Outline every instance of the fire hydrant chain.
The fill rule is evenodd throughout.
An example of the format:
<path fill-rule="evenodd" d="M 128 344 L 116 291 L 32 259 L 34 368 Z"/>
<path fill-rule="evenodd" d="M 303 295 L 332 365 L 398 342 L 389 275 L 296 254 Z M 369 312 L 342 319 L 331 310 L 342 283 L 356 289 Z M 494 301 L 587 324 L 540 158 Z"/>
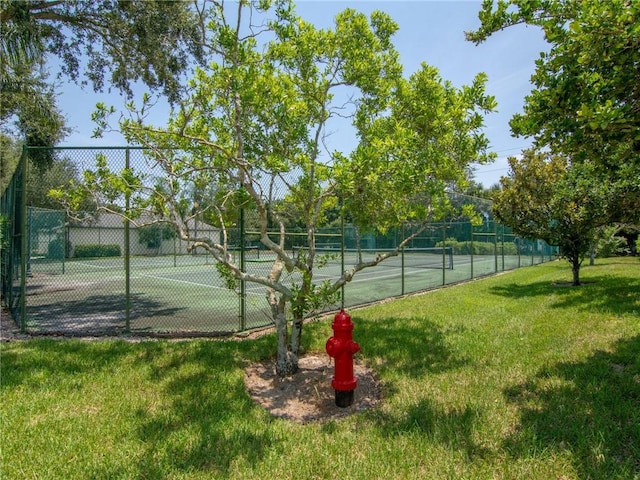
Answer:
<path fill-rule="evenodd" d="M 335 391 L 335 402 L 338 407 L 344 408 L 349 406 L 353 403 L 354 391 L 357 385 L 357 379 L 354 375 L 353 360 L 353 355 L 360 350 L 359 344 L 352 339 L 352 333 L 354 326 L 350 316 L 342 309 L 334 318 L 332 325 L 334 335 L 327 340 L 326 346 L 326 350 L 330 357 L 335 358 L 335 364 L 334 375 L 332 381 L 332 386 Z"/>

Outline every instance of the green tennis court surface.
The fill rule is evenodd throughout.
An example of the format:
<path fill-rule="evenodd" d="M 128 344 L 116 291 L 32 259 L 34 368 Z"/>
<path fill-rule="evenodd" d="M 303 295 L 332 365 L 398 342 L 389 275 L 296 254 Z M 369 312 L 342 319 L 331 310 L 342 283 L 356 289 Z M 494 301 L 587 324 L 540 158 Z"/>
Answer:
<path fill-rule="evenodd" d="M 208 255 L 185 256 L 131 257 L 130 296 L 127 304 L 124 262 L 122 258 L 90 259 L 66 261 L 63 266 L 31 260 L 32 275 L 27 281 L 27 326 L 30 332 L 61 333 L 65 334 L 118 333 L 128 329 L 137 333 L 227 333 L 269 325 L 271 321 L 270 310 L 265 298 L 266 288 L 261 285 L 246 282 L 243 298 L 239 288 L 231 291 L 217 272 L 213 259 Z M 386 260 L 378 266 L 360 271 L 344 289 L 344 304 L 348 307 L 433 288 L 517 267 L 531 260 L 526 257 L 467 256 L 425 250 L 412 251 Z M 342 259 L 325 250 L 325 265 L 314 272 L 316 281 L 335 280 L 342 274 Z M 272 264 L 272 254 L 262 252 L 246 260 L 247 272 L 266 276 Z M 344 267 L 349 268 L 357 259 L 355 252 L 344 252 Z M 298 273 L 284 276 L 285 285 L 299 282 Z M 368 261 L 384 251 L 363 251 L 363 260 Z M 341 304 L 327 305 L 326 310 L 338 309 Z"/>

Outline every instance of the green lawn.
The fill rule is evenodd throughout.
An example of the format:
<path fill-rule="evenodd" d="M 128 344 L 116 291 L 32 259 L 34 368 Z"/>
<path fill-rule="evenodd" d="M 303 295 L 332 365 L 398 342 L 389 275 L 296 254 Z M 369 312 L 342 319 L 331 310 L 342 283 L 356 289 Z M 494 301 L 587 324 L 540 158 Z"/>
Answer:
<path fill-rule="evenodd" d="M 572 277 L 567 262 L 553 262 L 351 312 L 362 358 L 376 371 L 383 384 L 384 400 L 378 408 L 337 421 L 302 425 L 272 417 L 251 401 L 243 386 L 243 364 L 273 355 L 276 343 L 273 334 L 256 340 L 124 342 L 39 339 L 1 344 L 1 479 L 209 479 L 213 478 L 302 479 L 640 479 L 640 261 L 632 258 L 599 260 L 594 267 L 583 267 L 582 278 L 587 284 L 575 289 L 561 285 Z M 329 321 L 310 324 L 304 333 L 307 351 L 322 350 L 331 330 Z"/>

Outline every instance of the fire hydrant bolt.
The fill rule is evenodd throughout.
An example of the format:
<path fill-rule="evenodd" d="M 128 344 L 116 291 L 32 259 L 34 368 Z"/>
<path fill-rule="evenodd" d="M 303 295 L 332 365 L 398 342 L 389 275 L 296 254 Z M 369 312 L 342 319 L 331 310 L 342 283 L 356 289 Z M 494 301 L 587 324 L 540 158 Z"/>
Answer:
<path fill-rule="evenodd" d="M 342 407 L 349 407 L 353 402 L 353 394 L 357 384 L 357 380 L 354 375 L 353 362 L 353 355 L 360 350 L 360 346 L 352 338 L 352 333 L 354 325 L 351 321 L 351 317 L 342 310 L 335 316 L 332 326 L 335 335 L 327 339 L 326 350 L 330 357 L 335 358 L 335 369 L 332 381 L 332 386 L 335 391 L 335 401 L 337 406 Z"/>

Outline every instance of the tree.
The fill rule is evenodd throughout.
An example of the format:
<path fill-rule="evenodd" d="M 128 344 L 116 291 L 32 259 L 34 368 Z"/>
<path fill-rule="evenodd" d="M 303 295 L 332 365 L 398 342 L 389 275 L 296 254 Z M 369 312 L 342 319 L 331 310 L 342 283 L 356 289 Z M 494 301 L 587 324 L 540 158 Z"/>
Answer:
<path fill-rule="evenodd" d="M 61 208 L 60 204 L 48 195 L 49 191 L 56 189 L 64 188 L 70 183 L 77 183 L 82 180 L 80 173 L 76 165 L 69 158 L 54 158 L 50 167 L 44 171 L 38 171 L 33 161 L 29 161 L 29 170 L 31 174 L 27 175 L 26 191 L 26 195 L 29 205 L 31 206 L 55 210 Z M 84 212 L 90 212 L 94 210 L 93 204 L 89 202 L 84 202 L 78 208 Z"/>
<path fill-rule="evenodd" d="M 66 134 L 63 118 L 56 106 L 53 91 L 46 81 L 47 76 L 39 70 L 38 62 L 42 53 L 41 44 L 27 28 L 20 35 L 10 23 L 7 27 L 3 22 L 2 27 L 3 38 L 0 42 L 0 118 L 1 124 L 0 133 L 4 144 L 15 143 L 13 139 L 22 138 L 28 144 L 35 145 L 52 146 Z M 33 155 L 33 160 L 38 167 L 47 168 L 53 160 L 53 152 L 45 150 L 41 150 Z M 3 165 L 2 177 L 9 177 L 13 172 L 18 162 L 6 162 L 12 166 Z"/>
<path fill-rule="evenodd" d="M 478 44 L 496 32 L 514 25 L 525 24 L 541 27 L 550 46 L 549 53 L 541 53 L 532 80 L 535 89 L 526 97 L 524 112 L 513 117 L 510 126 L 515 135 L 534 137 L 537 146 L 571 157 L 573 163 L 592 163 L 598 167 L 592 172 L 616 187 L 611 193 L 624 205 L 611 211 L 612 220 L 637 222 L 640 218 L 640 87 L 640 2 L 627 0 L 612 0 L 604 2 L 596 0 L 485 0 L 480 14 L 481 26 L 476 32 L 467 32 L 467 38 Z"/>
<path fill-rule="evenodd" d="M 153 224 L 146 225 L 138 229 L 138 239 L 140 244 L 145 244 L 147 248 L 159 251 L 163 241 L 173 239 L 175 236 L 175 231 L 171 226 L 166 224 L 155 223 Z"/>
<path fill-rule="evenodd" d="M 584 258 L 589 252 L 595 241 L 599 228 L 608 222 L 606 207 L 610 197 L 607 185 L 600 182 L 594 177 L 591 165 L 574 165 L 564 157 L 527 150 L 521 159 L 513 157 L 509 158 L 510 171 L 508 177 L 501 177 L 501 190 L 495 194 L 493 207 L 496 217 L 505 224 L 511 227 L 516 234 L 529 239 L 542 239 L 551 245 L 559 246 L 561 257 L 567 259 L 572 267 L 573 285 L 580 285 L 579 271 Z"/>
<path fill-rule="evenodd" d="M 202 59 L 201 32 L 198 20 L 203 13 L 186 1 L 146 0 L 44 0 L 40 1 L 0 0 L 0 119 L 4 127 L 8 127 L 13 119 L 14 129 L 3 128 L 2 134 L 20 138 L 29 146 L 55 146 L 67 133 L 63 118 L 55 103 L 55 92 L 42 69 L 47 55 L 56 55 L 61 61 L 62 71 L 71 81 L 91 85 L 95 91 L 103 90 L 106 84 L 120 90 L 131 98 L 133 82 L 140 81 L 155 91 L 160 91 L 171 101 L 177 101 L 182 82 L 181 77 L 189 66 L 189 61 Z M 30 152 L 32 161 L 42 171 L 50 167 L 54 160 L 52 150 L 43 149 Z"/>
<path fill-rule="evenodd" d="M 0 134 L 0 157 L 2 160 L 0 163 L 0 195 L 4 194 L 5 190 L 9 184 L 9 182 L 20 160 L 21 150 L 14 140 L 10 137 L 6 135 Z"/>
<path fill-rule="evenodd" d="M 425 65 L 405 80 L 391 38 L 398 26 L 384 13 L 376 11 L 369 17 L 350 9 L 339 14 L 332 29 L 320 29 L 296 16 L 290 1 L 235 3 L 235 9 L 216 2 L 206 47 L 215 54 L 207 69 L 199 69 L 189 84 L 190 94 L 174 111 L 166 128 L 147 127 L 132 106 L 131 117 L 121 119 L 119 127 L 131 143 L 147 146 L 150 162 L 162 168 L 164 178 L 157 182 L 145 175 L 145 168 L 116 171 L 103 161 L 86 174 L 86 186 L 130 202 L 129 217 L 148 213 L 174 224 L 179 237 L 215 256 L 218 270 L 231 286 L 239 280 L 263 284 L 277 332 L 276 372 L 282 376 L 296 373 L 304 318 L 323 303 L 335 301 L 341 287 L 360 271 L 398 253 L 390 252 L 368 261 L 362 259 L 336 279 L 317 283 L 314 276 L 323 259 L 316 252 L 316 230 L 337 206 L 361 229 L 384 229 L 410 221 L 417 236 L 432 218 L 447 207 L 446 187 L 465 181 L 465 170 L 470 162 L 488 162 L 487 140 L 481 132 L 484 113 L 494 109 L 495 101 L 484 93 L 485 76 L 479 75 L 472 85 L 458 89 L 441 79 L 435 69 Z M 230 203 L 242 207 L 256 218 L 261 244 L 272 253 L 274 261 L 266 276 L 244 271 L 232 254 Z M 361 142 L 352 153 L 331 149 L 329 134 L 334 121 L 350 120 Z M 220 243 L 193 236 L 188 220 L 204 213 L 217 216 L 222 231 Z M 285 246 L 290 212 L 295 212 L 297 223 L 304 225 L 306 248 L 293 254 Z M 193 187 L 216 184 L 215 201 L 193 211 L 187 194 Z M 108 107 L 95 113 L 102 127 L 108 128 Z"/>
<path fill-rule="evenodd" d="M 96 91 L 105 87 L 105 73 L 110 72 L 108 84 L 132 96 L 131 83 L 139 80 L 151 88 L 160 90 L 171 100 L 177 100 L 180 88 L 180 77 L 188 67 L 190 59 L 202 59 L 200 24 L 198 20 L 202 12 L 191 8 L 191 4 L 183 1 L 135 0 L 76 0 L 72 1 L 50 0 L 27 2 L 20 0 L 1 0 L 0 15 L 4 32 L 10 32 L 11 36 L 3 38 L 2 51 L 12 57 L 12 51 L 30 51 L 33 58 L 48 52 L 62 59 L 63 72 L 72 80 L 91 84 Z M 81 63 L 86 57 L 86 67 Z M 85 78 L 80 77 L 83 70 Z"/>

